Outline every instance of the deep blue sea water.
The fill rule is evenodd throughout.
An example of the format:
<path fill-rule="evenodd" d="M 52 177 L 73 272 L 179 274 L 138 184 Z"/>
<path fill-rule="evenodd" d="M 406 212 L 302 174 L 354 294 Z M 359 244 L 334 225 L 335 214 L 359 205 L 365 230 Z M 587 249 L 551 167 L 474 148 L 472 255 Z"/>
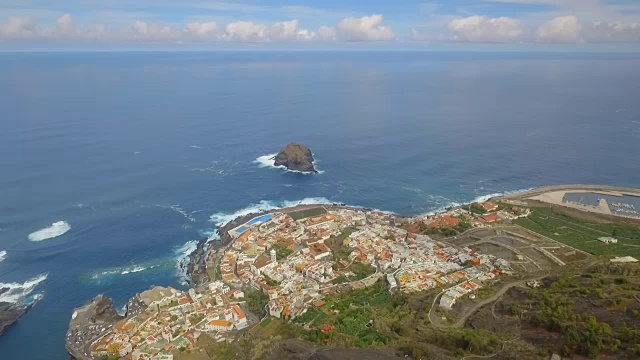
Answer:
<path fill-rule="evenodd" d="M 423 213 L 485 195 L 561 183 L 598 183 L 640 187 L 640 54 L 563 54 L 396 52 L 217 52 L 213 53 L 147 52 L 139 53 L 0 53 L 0 249 L 8 252 L 0 266 L 0 283 L 22 284 L 40 274 L 49 274 L 28 296 L 43 293 L 44 298 L 0 338 L 1 359 L 65 359 L 64 336 L 72 310 L 102 292 L 122 306 L 129 297 L 153 284 L 182 286 L 175 262 L 187 243 L 211 231 L 215 223 L 244 208 L 286 205 L 288 201 L 335 201 L 404 213 Z M 292 140 L 308 145 L 317 157 L 322 174 L 304 175 L 258 166 L 256 158 L 275 152 Z M 72 228 L 60 237 L 38 242 L 29 241 L 28 234 L 63 220 Z"/>

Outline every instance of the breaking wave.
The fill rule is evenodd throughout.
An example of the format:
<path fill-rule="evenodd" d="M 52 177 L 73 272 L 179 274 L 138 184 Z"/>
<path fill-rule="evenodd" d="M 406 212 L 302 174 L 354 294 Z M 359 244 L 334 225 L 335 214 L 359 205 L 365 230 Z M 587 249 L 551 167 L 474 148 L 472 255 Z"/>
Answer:
<path fill-rule="evenodd" d="M 263 200 L 256 204 L 252 204 L 244 208 L 231 213 L 219 212 L 211 215 L 209 220 L 218 226 L 222 226 L 232 221 L 237 218 L 251 214 L 256 213 L 301 205 L 328 204 L 335 203 L 328 199 L 323 197 L 315 197 L 313 198 L 306 198 L 301 200 L 291 201 L 284 201 L 278 202 L 267 200 Z"/>
<path fill-rule="evenodd" d="M 460 206 L 467 204 L 479 202 L 483 202 L 487 201 L 492 198 L 507 195 L 528 191 L 533 189 L 528 187 L 527 189 L 523 189 L 511 191 L 500 192 L 482 195 L 478 196 L 470 201 L 465 201 L 459 202 L 448 199 L 443 197 L 437 196 L 430 196 L 429 198 L 436 204 L 437 208 L 426 213 L 422 214 L 422 216 L 428 215 L 432 215 L 443 212 L 447 209 L 451 207 L 455 207 Z M 441 204 L 446 201 L 444 205 Z"/>
<path fill-rule="evenodd" d="M 54 223 L 50 226 L 46 228 L 36 231 L 28 235 L 29 241 L 41 241 L 57 237 L 63 235 L 71 229 L 70 225 L 64 221 L 59 221 Z"/>
<path fill-rule="evenodd" d="M 190 240 L 181 246 L 174 249 L 174 254 L 176 255 L 177 259 L 178 260 L 183 259 L 181 258 L 187 257 L 194 251 L 196 250 L 198 244 L 198 240 Z"/>
<path fill-rule="evenodd" d="M 1 251 L 0 252 L 0 262 L 6 259 L 7 253 L 8 252 L 3 250 Z"/>
<path fill-rule="evenodd" d="M 42 298 L 43 294 L 37 294 L 29 296 L 40 283 L 47 279 L 48 275 L 49 274 L 45 273 L 32 278 L 21 284 L 19 283 L 0 283 L 0 289 L 6 290 L 0 294 L 0 302 L 15 303 L 23 303 L 27 305 L 30 305 Z"/>
<path fill-rule="evenodd" d="M 151 269 L 161 266 L 159 264 L 153 265 L 137 265 L 133 264 L 129 266 L 118 267 L 95 271 L 91 277 L 91 278 L 97 280 L 104 277 L 119 275 L 125 275 L 142 272 Z"/>
<path fill-rule="evenodd" d="M 189 258 L 190 254 L 194 252 L 197 248 L 198 244 L 198 240 L 190 240 L 183 245 L 173 250 L 176 257 L 176 267 L 178 271 L 177 273 L 181 283 L 184 285 L 189 285 L 189 279 L 188 268 Z"/>
<path fill-rule="evenodd" d="M 253 161 L 253 163 L 257 163 L 260 168 L 268 168 L 279 169 L 283 170 L 287 172 L 305 174 L 305 175 L 314 173 L 310 172 L 305 172 L 294 170 L 289 170 L 286 166 L 282 165 L 278 166 L 275 166 L 275 157 L 278 153 L 269 154 L 260 156 Z M 325 172 L 320 169 L 319 171 L 316 166 L 317 174 L 321 174 Z M 317 161 L 314 161 L 313 164 L 316 165 Z"/>

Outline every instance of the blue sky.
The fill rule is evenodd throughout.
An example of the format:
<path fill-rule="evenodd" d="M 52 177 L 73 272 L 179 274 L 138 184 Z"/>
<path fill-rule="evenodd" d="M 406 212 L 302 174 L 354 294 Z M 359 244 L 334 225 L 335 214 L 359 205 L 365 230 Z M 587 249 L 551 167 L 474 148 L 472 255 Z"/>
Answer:
<path fill-rule="evenodd" d="M 613 49 L 631 51 L 640 50 L 640 1 L 622 0 L 453 0 L 427 1 L 395 0 L 327 0 L 321 1 L 299 0 L 229 0 L 225 1 L 183 0 L 0 0 L 0 49 L 23 48 L 115 48 L 119 47 L 208 48 L 242 47 L 357 48 L 433 48 L 479 49 L 486 48 L 515 49 Z"/>

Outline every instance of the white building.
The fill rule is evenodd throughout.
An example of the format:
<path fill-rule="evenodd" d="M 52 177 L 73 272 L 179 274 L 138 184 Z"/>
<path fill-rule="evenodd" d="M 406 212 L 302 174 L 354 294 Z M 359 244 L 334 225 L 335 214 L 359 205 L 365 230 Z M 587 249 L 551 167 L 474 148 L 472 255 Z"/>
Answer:
<path fill-rule="evenodd" d="M 598 238 L 598 240 L 606 244 L 615 244 L 619 241 L 617 239 L 610 237 L 602 237 Z"/>

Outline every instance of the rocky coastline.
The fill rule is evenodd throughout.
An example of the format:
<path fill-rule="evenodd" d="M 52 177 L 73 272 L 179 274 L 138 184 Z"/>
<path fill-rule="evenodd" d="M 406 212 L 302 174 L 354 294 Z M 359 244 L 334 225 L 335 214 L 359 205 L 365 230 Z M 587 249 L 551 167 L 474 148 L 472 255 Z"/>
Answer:
<path fill-rule="evenodd" d="M 90 347 L 93 341 L 98 339 L 111 329 L 114 324 L 125 317 L 117 312 L 113 304 L 112 300 L 101 294 L 90 301 L 81 307 L 75 309 L 70 320 L 68 331 L 65 338 L 65 347 L 69 355 L 74 359 L 90 359 Z"/>
<path fill-rule="evenodd" d="M 31 306 L 26 306 L 19 304 L 3 302 L 0 302 L 0 335 L 2 335 L 4 331 L 22 317 L 28 310 Z M 0 293 L 2 293 L 2 289 L 0 289 Z"/>

